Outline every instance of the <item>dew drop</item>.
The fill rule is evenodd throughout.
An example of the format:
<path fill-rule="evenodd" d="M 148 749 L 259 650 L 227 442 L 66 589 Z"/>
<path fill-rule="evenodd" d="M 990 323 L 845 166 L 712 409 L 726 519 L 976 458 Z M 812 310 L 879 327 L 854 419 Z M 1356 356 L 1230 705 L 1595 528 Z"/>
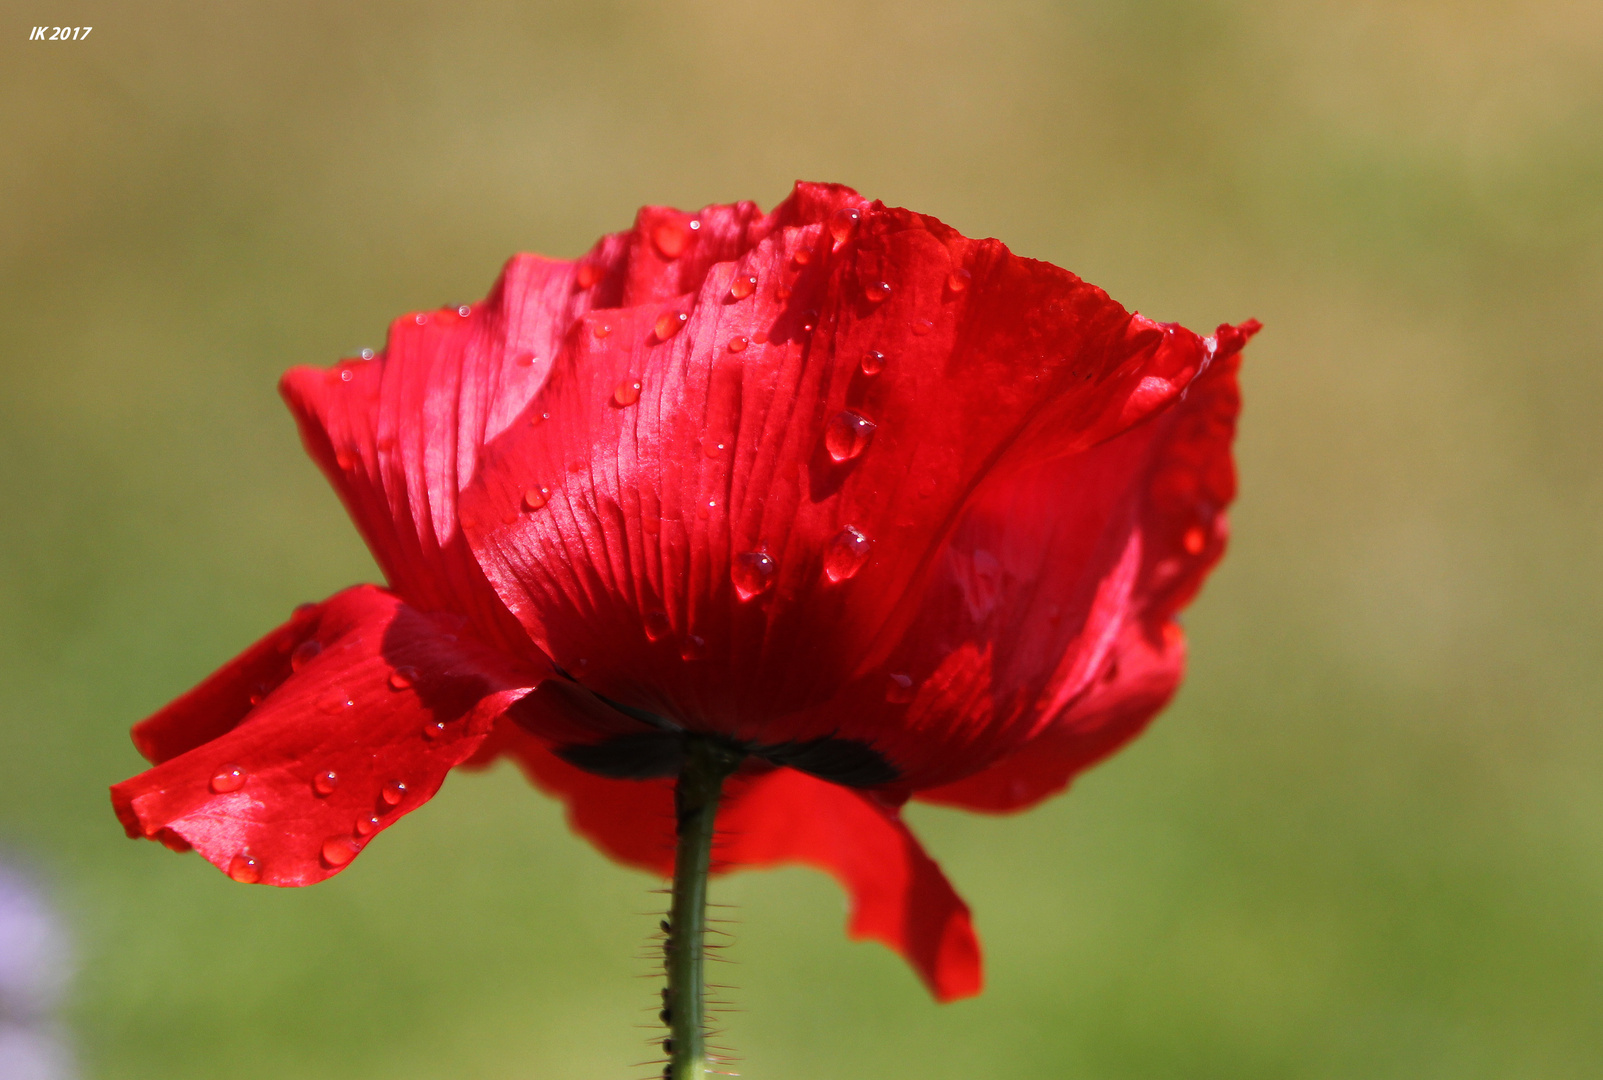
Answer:
<path fill-rule="evenodd" d="M 864 290 L 865 299 L 873 304 L 878 304 L 888 299 L 891 293 L 891 287 L 887 282 L 879 281 L 868 284 Z"/>
<path fill-rule="evenodd" d="M 342 449 L 337 451 L 335 457 L 337 467 L 342 471 L 347 471 L 351 470 L 354 464 L 353 456 L 347 451 Z"/>
<path fill-rule="evenodd" d="M 321 643 L 315 639 L 308 639 L 298 645 L 290 654 L 291 669 L 296 672 L 300 671 L 304 666 L 321 653 L 322 649 Z"/>
<path fill-rule="evenodd" d="M 758 276 L 747 273 L 736 274 L 730 285 L 729 295 L 736 300 L 742 300 L 749 296 L 756 290 L 758 283 Z"/>
<path fill-rule="evenodd" d="M 337 713 L 353 706 L 354 702 L 346 691 L 337 688 L 326 692 L 318 700 L 319 709 L 328 713 Z"/>
<path fill-rule="evenodd" d="M 911 327 L 912 333 L 919 336 L 923 336 L 927 335 L 933 331 L 934 325 L 930 320 L 921 318 L 913 320 Z"/>
<path fill-rule="evenodd" d="M 893 673 L 888 677 L 885 697 L 888 702 L 895 704 L 903 704 L 911 702 L 915 696 L 913 681 L 908 675 L 900 673 Z"/>
<path fill-rule="evenodd" d="M 378 817 L 373 815 L 364 815 L 357 818 L 354 825 L 354 829 L 357 835 L 363 837 L 371 835 L 378 830 L 382 823 Z"/>
<path fill-rule="evenodd" d="M 328 796 L 337 788 L 339 780 L 338 776 L 333 770 L 327 770 L 315 776 L 313 780 L 314 791 L 320 796 Z"/>
<path fill-rule="evenodd" d="M 529 512 L 537 511 L 548 504 L 550 497 L 550 489 L 544 486 L 529 488 L 522 495 L 522 507 Z"/>
<path fill-rule="evenodd" d="M 660 223 L 653 230 L 652 239 L 660 254 L 667 260 L 677 259 L 684 251 L 692 236 L 692 232 L 685 222 L 678 220 L 668 220 Z M 694 223 L 699 227 L 699 222 Z"/>
<path fill-rule="evenodd" d="M 627 407 L 637 403 L 641 395 L 642 385 L 639 380 L 626 380 L 618 385 L 613 392 L 612 399 L 618 407 Z"/>
<path fill-rule="evenodd" d="M 758 331 L 752 335 L 751 339 L 753 344 L 761 345 L 767 343 L 769 337 L 767 333 L 763 331 Z"/>
<path fill-rule="evenodd" d="M 224 794 L 236 791 L 244 785 L 247 777 L 245 770 L 238 766 L 225 766 L 212 777 L 209 784 L 211 790 L 215 793 Z"/>
<path fill-rule="evenodd" d="M 745 552 L 735 556 L 731 566 L 731 579 L 741 601 L 748 601 L 772 588 L 777 571 L 777 566 L 772 557 L 763 552 Z"/>
<path fill-rule="evenodd" d="M 357 855 L 357 847 L 353 840 L 346 836 L 333 836 L 326 839 L 321 846 L 321 854 L 324 861 L 332 867 L 341 867 L 349 863 Z"/>
<path fill-rule="evenodd" d="M 956 268 L 947 277 L 947 288 L 954 293 L 961 293 L 967 290 L 972 280 L 972 275 L 966 268 Z"/>
<path fill-rule="evenodd" d="M 855 207 L 841 207 L 830 216 L 829 229 L 834 242 L 834 246 L 838 247 L 846 241 L 858 224 L 860 217 L 860 213 Z"/>
<path fill-rule="evenodd" d="M 339 375 L 340 381 L 348 383 L 354 380 L 354 371 L 348 367 L 340 368 Z"/>
<path fill-rule="evenodd" d="M 749 339 L 744 336 L 736 336 L 729 341 L 727 347 L 730 352 L 737 353 L 744 351 L 749 346 Z"/>
<path fill-rule="evenodd" d="M 709 500 L 704 506 L 698 508 L 698 518 L 702 520 L 708 520 L 712 511 L 717 507 L 717 500 Z"/>
<path fill-rule="evenodd" d="M 870 420 L 851 410 L 843 410 L 830 421 L 825 433 L 825 447 L 836 462 L 846 462 L 859 457 L 867 447 L 877 426 Z"/>
<path fill-rule="evenodd" d="M 702 445 L 703 453 L 708 458 L 716 458 L 720 456 L 725 449 L 725 444 L 710 436 L 703 438 Z"/>
<path fill-rule="evenodd" d="M 245 853 L 238 853 L 231 860 L 227 872 L 229 877 L 236 882 L 246 884 L 254 884 L 260 882 L 261 872 L 259 861 Z"/>
<path fill-rule="evenodd" d="M 421 313 L 414 315 L 414 323 L 420 326 L 425 325 L 428 321 L 428 315 Z"/>
<path fill-rule="evenodd" d="M 422 732 L 425 739 L 433 741 L 443 737 L 445 735 L 447 726 L 444 721 L 437 721 L 424 725 Z"/>
<path fill-rule="evenodd" d="M 794 252 L 792 258 L 794 262 L 798 267 L 808 265 L 812 259 L 812 253 L 810 249 L 806 248 L 802 248 Z"/>
<path fill-rule="evenodd" d="M 610 324 L 600 323 L 596 323 L 592 330 L 593 335 L 597 340 L 606 338 L 612 331 Z"/>
<path fill-rule="evenodd" d="M 681 659 L 687 661 L 705 659 L 709 654 L 707 643 L 700 635 L 687 635 L 681 647 L 680 654 Z"/>
<path fill-rule="evenodd" d="M 824 566 L 826 575 L 833 584 L 852 578 L 866 562 L 873 542 L 854 526 L 846 526 L 831 542 L 825 554 Z"/>
<path fill-rule="evenodd" d="M 861 368 L 864 374 L 870 376 L 876 376 L 883 370 L 885 359 L 884 354 L 876 350 L 871 350 L 864 355 L 861 361 Z"/>
<path fill-rule="evenodd" d="M 665 612 L 655 611 L 646 613 L 643 619 L 644 631 L 649 641 L 658 642 L 667 636 L 671 631 L 671 624 L 668 616 Z"/>
<path fill-rule="evenodd" d="M 395 669 L 389 675 L 387 681 L 391 689 L 395 691 L 402 691 L 412 687 L 416 681 L 417 673 L 415 668 L 408 666 L 403 666 Z"/>
<path fill-rule="evenodd" d="M 468 318 L 471 314 L 472 309 L 470 305 L 459 305 L 456 310 L 459 317 L 464 318 Z"/>
<path fill-rule="evenodd" d="M 689 317 L 687 313 L 676 311 L 669 311 L 661 314 L 656 320 L 654 326 L 655 335 L 658 341 L 666 341 L 674 337 L 687 322 Z"/>
<path fill-rule="evenodd" d="M 1182 544 L 1186 552 L 1193 555 L 1200 554 L 1206 545 L 1207 536 L 1200 526 L 1193 525 L 1185 531 L 1182 540 Z"/>
<path fill-rule="evenodd" d="M 372 360 L 376 354 L 371 348 L 364 348 L 360 350 L 359 357 L 364 360 Z"/>
<path fill-rule="evenodd" d="M 589 290 L 599 279 L 601 271 L 597 265 L 592 263 L 584 263 L 579 266 L 576 273 L 576 285 L 580 290 Z"/>
<path fill-rule="evenodd" d="M 818 311 L 810 309 L 803 313 L 803 320 L 801 328 L 802 332 L 811 334 L 816 327 L 819 315 Z"/>
<path fill-rule="evenodd" d="M 514 358 L 514 363 L 520 366 L 531 366 L 536 363 L 538 359 L 534 353 L 527 351 L 523 351 L 516 354 Z"/>
<path fill-rule="evenodd" d="M 381 796 L 385 804 L 393 807 L 399 804 L 407 794 L 407 787 L 405 783 L 397 780 L 385 784 L 381 792 Z"/>

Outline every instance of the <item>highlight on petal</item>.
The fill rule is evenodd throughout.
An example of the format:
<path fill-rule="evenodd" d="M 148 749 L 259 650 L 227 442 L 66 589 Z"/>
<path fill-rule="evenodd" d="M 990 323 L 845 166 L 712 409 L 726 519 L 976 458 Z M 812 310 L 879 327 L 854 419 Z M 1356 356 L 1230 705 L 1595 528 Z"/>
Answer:
<path fill-rule="evenodd" d="M 181 850 L 190 847 L 236 880 L 281 885 L 307 885 L 340 871 L 379 832 L 432 797 L 449 769 L 472 755 L 500 715 L 538 680 L 468 635 L 461 617 L 422 614 L 384 590 L 360 585 L 305 609 L 193 691 L 136 728 L 136 742 L 156 767 L 112 787 L 112 802 L 129 835 L 155 838 Z"/>

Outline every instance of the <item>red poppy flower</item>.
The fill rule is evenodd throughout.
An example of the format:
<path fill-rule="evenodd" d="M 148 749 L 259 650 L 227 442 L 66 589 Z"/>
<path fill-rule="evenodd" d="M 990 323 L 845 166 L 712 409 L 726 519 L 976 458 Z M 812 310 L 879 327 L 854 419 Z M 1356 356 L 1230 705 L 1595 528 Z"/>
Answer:
<path fill-rule="evenodd" d="M 724 795 L 715 856 L 721 868 L 805 862 L 835 874 L 854 898 L 850 932 L 897 948 L 943 1000 L 978 992 L 981 961 L 966 907 L 898 814 L 908 797 L 996 812 L 1032 805 L 1135 735 L 1177 688 L 1184 646 L 1174 618 L 1223 551 L 1240 349 L 1258 325 L 1222 326 L 1211 339 L 1133 314 L 1072 274 L 836 186 L 803 184 L 769 215 L 747 202 L 689 214 L 653 206 L 574 263 L 519 255 L 482 304 L 409 315 L 392 326 L 385 354 L 288 372 L 281 385 L 310 451 L 337 488 L 390 584 L 356 587 L 309 606 L 133 732 L 153 768 L 111 789 L 127 832 L 192 849 L 240 881 L 303 886 L 337 873 L 379 832 L 430 798 L 452 767 L 512 756 L 538 786 L 567 801 L 573 826 L 623 863 L 667 873 L 673 862 L 672 784 L 687 731 L 715 735 L 749 755 Z"/>

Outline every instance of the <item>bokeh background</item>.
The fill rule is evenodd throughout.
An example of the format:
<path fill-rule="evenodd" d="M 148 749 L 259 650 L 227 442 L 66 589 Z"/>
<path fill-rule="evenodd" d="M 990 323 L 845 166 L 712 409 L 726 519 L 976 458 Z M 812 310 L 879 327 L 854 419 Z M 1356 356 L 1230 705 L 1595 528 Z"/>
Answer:
<path fill-rule="evenodd" d="M 1183 693 L 1147 736 L 1050 805 L 1009 820 L 914 808 L 913 822 L 974 906 L 988 951 L 990 988 L 979 1000 L 937 1008 L 889 951 L 844 940 L 842 894 L 825 876 L 797 869 L 727 878 L 715 898 L 734 905 L 732 1042 L 747 1078 L 1595 1078 L 1603 1069 L 1603 131 L 1603 9 L 1593 0 L 1173 0 L 812 3 L 6 3 L 0 39 L 0 846 L 53 897 L 75 939 L 76 973 L 63 1014 L 84 1076 L 96 1078 L 644 1078 L 655 982 L 643 954 L 662 902 L 651 879 L 606 863 L 510 770 L 460 777 L 335 881 L 304 891 L 239 888 L 199 861 L 122 838 L 104 787 L 142 767 L 125 729 L 283 618 L 292 605 L 376 574 L 354 531 L 300 447 L 273 385 L 281 369 L 378 346 L 393 315 L 481 296 L 514 250 L 573 256 L 647 202 L 779 201 L 796 177 L 836 180 L 1073 269 L 1146 314 L 1203 329 L 1255 315 L 1268 326 L 1248 352 L 1234 547 L 1188 618 L 1194 664 Z M 95 26 L 80 43 L 27 42 L 40 23 Z"/>

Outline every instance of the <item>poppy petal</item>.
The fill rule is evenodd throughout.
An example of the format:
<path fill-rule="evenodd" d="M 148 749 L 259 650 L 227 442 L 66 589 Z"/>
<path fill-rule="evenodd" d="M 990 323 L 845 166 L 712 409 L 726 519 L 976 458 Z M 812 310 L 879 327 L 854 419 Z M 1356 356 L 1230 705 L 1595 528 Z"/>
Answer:
<path fill-rule="evenodd" d="M 714 850 L 715 872 L 800 863 L 832 874 L 852 898 L 848 930 L 853 938 L 879 940 L 906 958 L 940 1001 L 949 1001 L 978 994 L 982 984 L 981 954 L 967 907 L 903 821 L 897 808 L 863 792 L 850 790 L 790 769 L 749 768 L 729 781 L 720 811 Z M 570 825 L 615 860 L 664 876 L 672 874 L 675 842 L 672 781 L 610 781 L 559 760 L 543 742 L 503 723 L 484 746 L 484 758 L 496 752 L 515 758 L 535 785 L 566 803 Z"/>
<path fill-rule="evenodd" d="M 1017 473 L 1088 452 L 1169 407 L 1208 361 L 1207 342 L 1186 330 L 1141 319 L 1064 270 L 1011 255 L 998 241 L 970 241 L 932 219 L 801 186 L 751 252 L 711 267 L 694 296 L 587 315 L 529 409 L 547 418 L 536 426 L 513 424 L 484 451 L 480 476 L 463 494 L 469 541 L 497 592 L 539 645 L 593 690 L 613 700 L 755 743 L 783 743 L 842 734 L 842 715 L 867 738 L 900 725 L 904 708 L 886 700 L 891 658 L 919 618 L 923 594 L 954 524 L 985 488 Z M 890 756 L 911 775 L 954 768 L 939 739 L 909 737 Z M 1119 564 L 1120 551 L 1089 547 L 1062 574 L 1078 590 Z M 870 351 L 885 353 L 885 366 L 870 376 L 861 363 Z"/>
<path fill-rule="evenodd" d="M 433 796 L 449 769 L 472 755 L 502 713 L 537 680 L 470 636 L 461 617 L 420 613 L 384 590 L 360 585 L 304 610 L 198 687 L 139 726 L 134 739 L 157 766 L 111 788 L 113 804 L 129 835 L 159 839 L 181 849 L 189 845 L 237 880 L 303 886 L 330 876 L 352 860 L 374 835 Z"/>

